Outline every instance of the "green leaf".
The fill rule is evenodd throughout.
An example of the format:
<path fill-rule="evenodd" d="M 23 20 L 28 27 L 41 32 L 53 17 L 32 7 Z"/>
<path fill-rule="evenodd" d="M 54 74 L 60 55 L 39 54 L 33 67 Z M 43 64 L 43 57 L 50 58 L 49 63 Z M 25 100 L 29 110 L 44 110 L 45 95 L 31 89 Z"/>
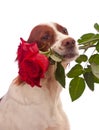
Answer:
<path fill-rule="evenodd" d="M 99 53 L 99 40 L 96 46 L 96 49 Z"/>
<path fill-rule="evenodd" d="M 94 76 L 91 71 L 89 72 L 85 72 L 84 74 L 84 78 L 87 84 L 91 91 L 92 90 L 93 92 L 94 88 Z"/>
<path fill-rule="evenodd" d="M 57 67 L 55 73 L 55 77 L 56 79 L 62 86 L 63 87 L 65 88 L 65 71 L 63 67 L 59 61 L 57 64 Z"/>
<path fill-rule="evenodd" d="M 91 72 L 91 66 L 89 65 L 87 65 L 87 68 L 84 68 L 84 72 Z"/>
<path fill-rule="evenodd" d="M 99 83 L 99 77 L 98 79 L 95 75 L 94 77 L 94 81 L 95 83 Z"/>
<path fill-rule="evenodd" d="M 72 79 L 69 86 L 69 91 L 72 101 L 74 101 L 80 97 L 84 91 L 85 89 L 85 84 L 84 79 L 80 77 L 75 77 L 77 78 Z"/>
<path fill-rule="evenodd" d="M 93 37 L 93 39 L 97 39 L 96 40 L 99 38 L 99 34 L 95 34 Z"/>
<path fill-rule="evenodd" d="M 99 24 L 97 23 L 95 23 L 94 26 L 94 27 L 99 33 Z"/>
<path fill-rule="evenodd" d="M 78 43 L 81 44 L 82 44 L 93 38 L 95 35 L 94 33 L 89 33 L 82 35 L 80 39 L 78 39 Z"/>
<path fill-rule="evenodd" d="M 90 64 L 95 63 L 97 65 L 99 65 L 99 54 L 95 54 L 93 55 L 89 58 L 89 62 Z"/>
<path fill-rule="evenodd" d="M 77 63 L 86 62 L 88 58 L 87 57 L 87 56 L 83 54 L 84 55 L 80 55 L 76 60 Z"/>
<path fill-rule="evenodd" d="M 93 63 L 91 64 L 92 72 L 99 80 L 99 65 Z"/>
<path fill-rule="evenodd" d="M 67 75 L 69 78 L 73 78 L 82 74 L 83 72 L 83 68 L 80 64 L 76 64 L 68 73 Z"/>

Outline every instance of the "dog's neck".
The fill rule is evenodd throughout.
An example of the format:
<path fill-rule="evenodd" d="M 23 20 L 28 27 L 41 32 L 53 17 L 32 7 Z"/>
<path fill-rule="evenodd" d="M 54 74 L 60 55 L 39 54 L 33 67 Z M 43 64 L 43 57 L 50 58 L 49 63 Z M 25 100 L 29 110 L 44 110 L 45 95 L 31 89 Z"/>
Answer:
<path fill-rule="evenodd" d="M 62 87 L 59 82 L 55 79 L 55 74 L 56 66 L 54 65 L 50 65 L 48 70 L 46 74 L 44 79 L 41 80 L 41 86 L 42 84 L 43 88 L 47 88 L 53 101 L 56 102 L 57 102 L 60 96 L 60 93 L 62 89 Z M 62 64 L 64 68 L 65 69 L 67 65 L 66 61 L 65 63 L 64 61 Z"/>
<path fill-rule="evenodd" d="M 46 74 L 44 79 L 41 80 L 41 84 L 43 88 L 43 89 L 47 89 L 49 92 L 51 99 L 52 97 L 53 102 L 56 102 L 58 100 L 60 93 L 60 92 L 62 88 L 60 84 L 59 84 L 57 80 L 56 82 L 55 75 L 56 66 L 54 65 L 50 65 L 48 70 Z"/>

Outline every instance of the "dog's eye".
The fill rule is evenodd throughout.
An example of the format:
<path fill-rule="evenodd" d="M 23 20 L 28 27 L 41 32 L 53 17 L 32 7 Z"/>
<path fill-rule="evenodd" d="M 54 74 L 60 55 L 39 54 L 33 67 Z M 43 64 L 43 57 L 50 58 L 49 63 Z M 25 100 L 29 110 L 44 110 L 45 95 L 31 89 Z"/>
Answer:
<path fill-rule="evenodd" d="M 63 28 L 62 31 L 64 34 L 68 34 L 68 32 L 66 28 Z"/>
<path fill-rule="evenodd" d="M 46 35 L 42 36 L 43 37 L 40 39 L 45 40 L 51 39 L 50 38 L 49 34 L 44 34 Z"/>

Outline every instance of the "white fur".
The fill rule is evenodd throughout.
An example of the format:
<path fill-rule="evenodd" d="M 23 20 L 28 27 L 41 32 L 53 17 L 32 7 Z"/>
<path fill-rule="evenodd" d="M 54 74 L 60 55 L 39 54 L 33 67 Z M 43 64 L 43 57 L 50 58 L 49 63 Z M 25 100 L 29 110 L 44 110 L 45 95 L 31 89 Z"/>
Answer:
<path fill-rule="evenodd" d="M 68 120 L 67 120 L 64 112 L 63 112 L 60 100 L 59 95 L 61 88 L 58 83 L 56 85 L 56 81 L 52 79 L 51 81 L 50 79 L 50 83 L 45 83 L 45 87 L 44 84 L 42 88 L 40 88 L 36 87 L 32 88 L 27 84 L 21 84 L 21 86 L 18 86 L 14 84 L 14 80 L 10 86 L 8 93 L 6 94 L 0 104 L 0 130 L 69 130 Z M 49 92 L 49 88 L 48 87 L 50 87 L 50 91 Z M 52 92 L 51 91 L 55 90 L 56 91 Z M 53 82 L 53 87 L 52 85 Z M 46 85 L 50 84 L 47 86 Z"/>

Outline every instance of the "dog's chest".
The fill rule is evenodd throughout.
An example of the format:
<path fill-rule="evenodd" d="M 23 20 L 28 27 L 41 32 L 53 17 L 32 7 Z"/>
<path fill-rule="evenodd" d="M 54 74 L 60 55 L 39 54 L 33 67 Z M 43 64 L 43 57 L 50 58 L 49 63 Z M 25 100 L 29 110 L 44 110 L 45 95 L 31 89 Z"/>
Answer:
<path fill-rule="evenodd" d="M 16 130 L 18 127 L 18 130 L 32 130 L 33 127 L 34 129 L 41 125 L 42 126 L 46 128 L 48 124 L 50 117 L 49 119 L 50 113 L 49 115 L 49 110 L 46 110 L 48 109 L 43 106 L 45 105 L 41 105 L 41 109 L 39 105 L 39 109 L 37 104 L 33 105 L 27 105 L 25 106 L 20 104 L 14 103 L 13 102 L 13 101 L 8 100 L 10 101 L 8 102 L 6 102 L 6 103 L 0 113 L 1 113 L 0 117 L 1 119 L 0 128 L 1 126 L 2 130 L 7 130 L 5 129 L 9 130 L 6 128 L 10 128 L 10 130 Z M 10 102 L 11 104 L 12 102 L 12 105 L 11 105 L 8 103 Z"/>
<path fill-rule="evenodd" d="M 32 129 L 39 130 L 39 129 L 41 130 L 40 127 L 43 128 L 47 128 L 48 126 L 52 126 L 57 124 L 58 123 L 56 119 L 57 119 L 57 115 L 58 111 L 57 107 L 52 104 L 54 103 L 50 100 L 49 95 L 50 94 L 45 90 L 40 89 L 42 88 L 37 88 L 30 92 L 29 91 L 30 95 L 27 95 L 27 98 L 25 98 L 27 90 L 23 88 L 23 90 L 22 90 L 18 88 L 13 88 L 15 87 L 11 88 L 10 89 L 7 95 L 5 96 L 0 105 L 0 128 L 2 128 L 2 130 L 17 130 L 15 129 L 22 130 L 34 130 Z M 31 93 L 33 94 L 31 99 Z M 46 93 L 44 92 L 46 91 Z"/>

